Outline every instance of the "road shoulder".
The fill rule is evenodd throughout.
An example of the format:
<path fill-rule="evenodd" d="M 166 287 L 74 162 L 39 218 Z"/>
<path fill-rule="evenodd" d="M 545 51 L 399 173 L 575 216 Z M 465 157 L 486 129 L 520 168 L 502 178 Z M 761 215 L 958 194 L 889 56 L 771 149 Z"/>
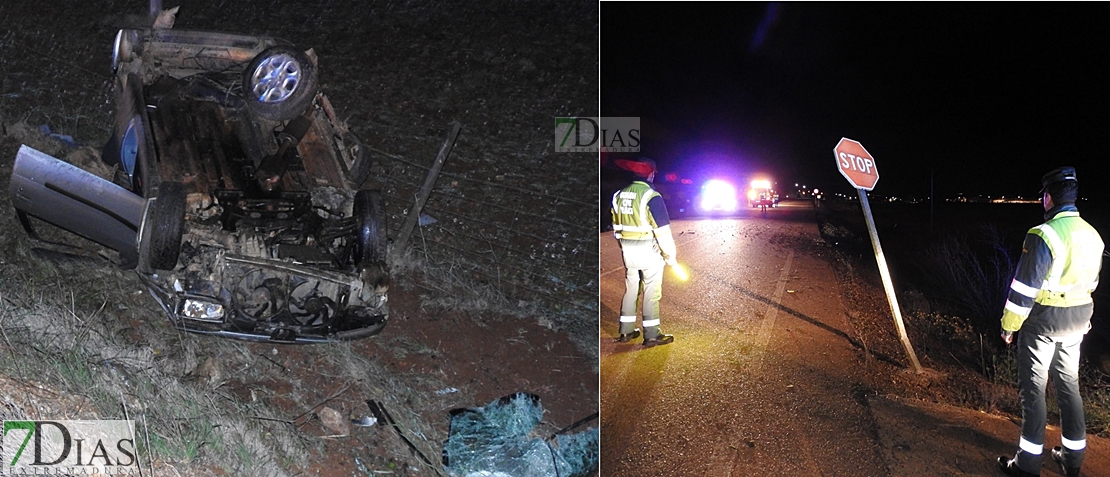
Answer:
<path fill-rule="evenodd" d="M 882 454 L 893 477 L 935 475 L 958 476 L 1000 476 L 994 460 L 1001 455 L 1013 455 L 1020 430 L 1020 420 L 998 416 L 964 408 L 888 395 L 870 395 L 867 399 L 876 423 Z M 1110 475 L 1110 440 L 1087 435 L 1088 450 L 1083 468 L 1083 475 Z M 1058 426 L 1048 426 L 1041 476 L 1062 475 L 1047 453 L 1054 446 L 1059 445 L 1060 431 Z"/>

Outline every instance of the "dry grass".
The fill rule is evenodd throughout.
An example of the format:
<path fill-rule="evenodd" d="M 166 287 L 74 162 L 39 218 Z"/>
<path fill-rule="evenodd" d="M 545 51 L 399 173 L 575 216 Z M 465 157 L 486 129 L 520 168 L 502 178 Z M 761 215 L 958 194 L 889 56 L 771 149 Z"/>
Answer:
<path fill-rule="evenodd" d="M 991 225 L 984 225 L 971 232 L 944 236 L 926 250 L 918 266 L 921 271 L 920 282 L 929 287 L 935 308 L 970 318 L 972 326 L 981 331 L 995 331 L 998 326 L 997 318 L 1001 315 L 1000 304 L 1005 302 L 1016 263 L 1016 257 L 1011 256 L 999 230 Z"/>
<path fill-rule="evenodd" d="M 324 441 L 299 430 L 288 410 L 271 406 L 272 389 L 253 389 L 248 400 L 231 391 L 232 383 L 283 380 L 290 382 L 289 400 L 304 403 L 302 416 L 311 417 L 314 402 L 298 379 L 265 353 L 278 348 L 184 334 L 169 327 L 161 311 L 147 297 L 134 293 L 139 281 L 127 274 L 113 278 L 128 286 L 78 295 L 89 288 L 83 282 L 99 275 L 119 273 L 108 267 L 79 260 L 63 263 L 40 261 L 17 262 L 22 275 L 16 280 L 3 282 L 0 304 L 0 369 L 17 380 L 41 385 L 59 395 L 81 397 L 91 417 L 135 420 L 140 434 L 139 450 L 144 466 L 152 466 L 156 476 L 175 471 L 181 475 L 199 475 L 218 470 L 229 475 L 289 476 L 290 466 L 308 454 L 323 451 Z M 435 456 L 446 435 L 410 409 L 435 408 L 428 396 L 412 392 L 411 388 L 440 389 L 447 385 L 433 374 L 418 379 L 394 377 L 379 361 L 356 353 L 348 343 L 300 348 L 312 362 L 303 365 L 329 382 L 340 383 L 339 392 L 376 398 L 392 410 L 393 417 L 425 455 Z M 4 418 L 27 418 L 37 410 L 9 408 Z M 419 346 L 409 346 L 409 352 L 422 352 Z M 7 261 L 5 267 L 18 265 Z"/>
<path fill-rule="evenodd" d="M 255 409 L 194 375 L 199 350 L 220 354 L 227 368 L 258 366 L 251 354 L 236 351 L 243 344 L 220 341 L 217 346 L 197 344 L 197 337 L 183 335 L 165 326 L 144 326 L 136 330 L 128 325 L 149 316 L 161 318 L 161 311 L 149 306 L 131 306 L 134 287 L 88 293 L 83 281 L 114 273 L 110 268 L 90 265 L 82 261 L 58 264 L 42 260 L 17 264 L 22 273 L 17 282 L 4 282 L 5 297 L 0 304 L 0 329 L 4 337 L 0 366 L 8 375 L 24 381 L 42 383 L 59 394 L 83 396 L 96 416 L 115 419 L 132 418 L 139 424 L 142 437 L 138 447 L 145 462 L 155 467 L 164 466 L 180 470 L 215 467 L 225 469 L 236 475 L 284 475 L 285 471 L 278 464 L 284 456 L 304 454 L 312 445 L 290 430 L 248 418 L 263 409 Z M 115 279 L 136 287 L 138 282 L 118 275 Z M 137 331 L 142 340 L 129 341 Z"/>

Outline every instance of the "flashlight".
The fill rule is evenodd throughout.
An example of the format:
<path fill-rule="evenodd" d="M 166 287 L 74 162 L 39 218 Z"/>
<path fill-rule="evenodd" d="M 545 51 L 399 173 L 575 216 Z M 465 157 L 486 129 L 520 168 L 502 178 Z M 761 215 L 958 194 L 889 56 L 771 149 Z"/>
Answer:
<path fill-rule="evenodd" d="M 681 281 L 686 281 L 689 277 L 687 272 L 683 266 L 675 262 L 671 267 L 676 277 Z"/>

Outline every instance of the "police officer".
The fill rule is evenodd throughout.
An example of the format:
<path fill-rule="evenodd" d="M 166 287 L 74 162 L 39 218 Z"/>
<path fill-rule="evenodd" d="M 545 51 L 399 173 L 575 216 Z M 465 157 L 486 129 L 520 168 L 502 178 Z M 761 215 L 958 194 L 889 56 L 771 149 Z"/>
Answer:
<path fill-rule="evenodd" d="M 626 290 L 622 301 L 618 342 L 628 342 L 640 336 L 640 331 L 635 327 L 637 319 L 637 302 L 641 281 L 643 285 L 643 347 L 649 347 L 668 344 L 674 341 L 674 336 L 660 333 L 659 304 L 662 294 L 662 279 L 665 264 L 676 265 L 676 248 L 671 234 L 669 216 L 661 195 L 651 187 L 656 171 L 656 164 L 651 158 L 640 158 L 627 166 L 639 179 L 614 194 L 612 202 L 612 212 L 614 235 L 619 241 L 626 270 Z"/>
<path fill-rule="evenodd" d="M 1097 286 L 1104 244 L 1097 231 L 1081 218 L 1074 203 L 1077 197 L 1076 171 L 1071 167 L 1060 167 L 1045 174 L 1042 179 L 1042 196 L 1046 222 L 1028 231 L 1001 320 L 1003 341 L 1009 346 L 1017 331 L 1017 367 L 1023 420 L 1018 452 L 1014 458 L 998 457 L 998 465 L 1006 475 L 1019 477 L 1040 475 L 1046 420 L 1045 388 L 1049 376 L 1054 381 L 1061 417 L 1063 446 L 1052 449 L 1051 455 L 1066 476 L 1078 476 L 1086 448 L 1084 411 L 1078 383 L 1080 345 L 1090 326 L 1093 309 L 1092 293 Z"/>

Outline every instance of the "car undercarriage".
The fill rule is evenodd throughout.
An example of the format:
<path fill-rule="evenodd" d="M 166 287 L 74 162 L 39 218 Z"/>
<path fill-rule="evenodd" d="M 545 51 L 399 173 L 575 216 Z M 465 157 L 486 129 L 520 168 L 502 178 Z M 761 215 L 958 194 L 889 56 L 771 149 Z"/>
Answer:
<path fill-rule="evenodd" d="M 24 226 L 33 234 L 31 216 L 77 234 L 118 252 L 120 266 L 134 268 L 176 327 L 192 332 L 259 341 L 302 343 L 362 338 L 380 332 L 387 322 L 389 273 L 385 264 L 384 220 L 379 191 L 361 187 L 369 174 L 371 159 L 366 146 L 340 121 L 326 96 L 317 89 L 315 56 L 273 38 L 205 32 L 165 30 L 121 30 L 115 39 L 112 65 L 115 72 L 115 122 L 101 159 L 114 170 L 111 177 L 99 177 L 25 146 L 18 153 L 11 184 L 12 200 Z"/>

